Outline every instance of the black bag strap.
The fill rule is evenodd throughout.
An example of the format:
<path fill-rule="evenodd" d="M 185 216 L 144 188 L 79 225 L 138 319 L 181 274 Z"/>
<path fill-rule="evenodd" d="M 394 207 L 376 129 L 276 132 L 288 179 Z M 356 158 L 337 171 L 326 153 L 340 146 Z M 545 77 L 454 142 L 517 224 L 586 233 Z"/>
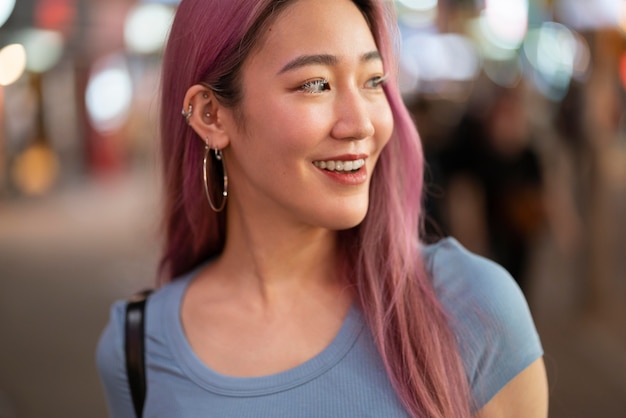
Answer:
<path fill-rule="evenodd" d="M 126 308 L 125 325 L 125 345 L 126 367 L 127 375 L 136 416 L 141 418 L 146 394 L 145 364 L 144 347 L 145 310 L 146 299 L 152 290 L 147 290 L 136 295 L 133 299 L 129 301 Z"/>

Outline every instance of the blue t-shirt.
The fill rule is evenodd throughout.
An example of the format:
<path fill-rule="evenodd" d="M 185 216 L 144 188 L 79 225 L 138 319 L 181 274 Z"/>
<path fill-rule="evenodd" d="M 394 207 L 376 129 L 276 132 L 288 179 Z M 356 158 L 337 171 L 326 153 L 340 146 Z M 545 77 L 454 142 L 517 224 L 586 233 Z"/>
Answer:
<path fill-rule="evenodd" d="M 160 289 L 149 298 L 146 310 L 146 344 L 147 394 L 144 417 L 235 417 L 240 418 L 255 417 L 408 417 L 392 388 L 371 335 L 358 308 L 351 308 L 338 334 L 327 348 L 310 360 L 290 370 L 269 376 L 249 378 L 230 377 L 214 372 L 198 359 L 190 347 L 181 325 L 180 310 L 183 295 L 194 276 L 193 272 Z M 505 270 L 493 262 L 470 253 L 455 240 L 448 238 L 422 249 L 437 295 L 450 316 L 452 328 L 458 340 L 476 411 L 480 409 L 508 382 L 543 354 L 541 344 L 526 302 L 518 286 Z M 110 321 L 102 335 L 97 350 L 97 364 L 104 386 L 111 418 L 135 417 L 126 375 L 123 347 L 125 302 L 120 300 L 112 306 Z"/>

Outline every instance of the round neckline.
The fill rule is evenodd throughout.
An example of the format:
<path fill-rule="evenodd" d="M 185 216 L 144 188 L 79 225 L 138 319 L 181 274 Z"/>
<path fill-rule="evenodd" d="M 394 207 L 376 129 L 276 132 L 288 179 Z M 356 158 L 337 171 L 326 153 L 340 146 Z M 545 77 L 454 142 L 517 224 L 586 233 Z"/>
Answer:
<path fill-rule="evenodd" d="M 357 307 L 353 304 L 350 308 L 338 333 L 327 347 L 314 357 L 295 367 L 279 373 L 256 377 L 236 377 L 224 375 L 213 370 L 198 358 L 193 350 L 184 332 L 181 317 L 181 305 L 185 293 L 199 269 L 197 269 L 169 284 L 172 288 L 162 311 L 162 322 L 165 326 L 169 345 L 175 361 L 180 367 L 184 374 L 191 380 L 204 389 L 220 395 L 244 397 L 261 396 L 284 391 L 303 384 L 314 379 L 330 370 L 344 358 L 353 347 L 364 327 L 364 321 Z"/>

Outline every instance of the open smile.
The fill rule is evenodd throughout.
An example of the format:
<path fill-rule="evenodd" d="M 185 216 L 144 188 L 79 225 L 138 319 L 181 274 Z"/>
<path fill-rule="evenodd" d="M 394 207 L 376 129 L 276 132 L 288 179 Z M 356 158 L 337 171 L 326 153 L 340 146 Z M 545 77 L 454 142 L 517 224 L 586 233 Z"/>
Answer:
<path fill-rule="evenodd" d="M 317 167 L 324 170 L 338 172 L 354 172 L 358 170 L 365 165 L 365 160 L 362 158 L 354 160 L 338 160 L 318 161 L 314 161 L 313 164 Z"/>

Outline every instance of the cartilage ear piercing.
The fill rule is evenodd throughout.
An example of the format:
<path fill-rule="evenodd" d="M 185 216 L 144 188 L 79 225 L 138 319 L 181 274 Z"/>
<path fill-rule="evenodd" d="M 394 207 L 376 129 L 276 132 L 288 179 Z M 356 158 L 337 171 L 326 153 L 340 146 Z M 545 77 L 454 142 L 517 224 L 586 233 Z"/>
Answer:
<path fill-rule="evenodd" d="M 185 111 L 184 107 L 181 112 L 182 116 L 186 119 L 186 122 L 189 126 L 190 124 L 190 119 L 192 115 L 192 112 L 193 108 L 191 104 L 189 104 L 188 109 L 189 110 Z"/>
<path fill-rule="evenodd" d="M 211 116 L 211 114 L 212 113 L 208 112 L 204 115 L 208 118 L 212 117 Z"/>

